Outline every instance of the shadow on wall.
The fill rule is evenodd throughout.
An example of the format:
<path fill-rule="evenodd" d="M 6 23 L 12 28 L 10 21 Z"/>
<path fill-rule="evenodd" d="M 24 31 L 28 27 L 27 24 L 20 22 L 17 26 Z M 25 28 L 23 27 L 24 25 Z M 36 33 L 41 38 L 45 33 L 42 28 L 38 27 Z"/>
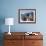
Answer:
<path fill-rule="evenodd" d="M 3 46 L 3 37 L 2 26 L 5 22 L 5 17 L 4 16 L 0 16 L 0 46 Z"/>

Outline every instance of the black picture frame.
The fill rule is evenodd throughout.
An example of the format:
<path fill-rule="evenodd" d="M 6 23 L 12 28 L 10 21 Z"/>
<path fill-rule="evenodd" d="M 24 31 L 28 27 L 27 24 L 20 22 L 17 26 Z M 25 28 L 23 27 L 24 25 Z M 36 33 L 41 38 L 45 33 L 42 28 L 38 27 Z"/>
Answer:
<path fill-rule="evenodd" d="M 18 12 L 18 22 L 21 23 L 36 23 L 36 9 L 19 9 Z"/>

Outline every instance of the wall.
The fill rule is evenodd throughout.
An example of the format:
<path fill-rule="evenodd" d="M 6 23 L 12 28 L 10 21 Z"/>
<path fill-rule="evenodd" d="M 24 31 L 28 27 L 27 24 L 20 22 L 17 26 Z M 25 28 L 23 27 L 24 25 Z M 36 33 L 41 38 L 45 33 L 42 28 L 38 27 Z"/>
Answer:
<path fill-rule="evenodd" d="M 13 26 L 11 26 L 11 31 L 14 32 L 15 31 L 16 32 L 20 31 L 23 32 L 27 31 L 31 32 L 32 30 L 32 32 L 36 31 L 40 32 L 38 31 L 43 32 L 45 33 L 45 36 L 46 34 L 45 32 L 46 32 L 46 0 L 0 0 L 0 18 L 1 16 L 7 18 L 8 17 L 12 17 L 16 20 L 13 21 L 15 21 L 15 25 Z M 23 8 L 27 8 L 30 9 L 28 8 L 32 9 L 36 9 L 36 24 L 19 24 L 18 21 L 18 9 L 21 8 L 19 9 Z M 1 27 L 0 30 L 2 32 L 6 32 L 7 31 L 8 33 L 8 26 L 7 26 L 4 24 L 3 23 L 0 27 Z"/>
<path fill-rule="evenodd" d="M 45 22 L 46 16 L 46 1 L 44 0 L 18 0 L 20 1 L 16 0 L 1 0 L 1 15 L 0 16 L 9 17 L 13 17 L 15 20 L 15 24 L 11 29 L 11 31 L 38 31 L 45 32 L 46 30 L 46 20 Z M 18 9 L 20 8 L 26 8 L 30 9 L 28 8 L 32 9 L 36 9 L 36 24 L 19 24 L 18 21 Z M 9 31 L 6 29 L 9 28 L 5 25 L 3 25 L 2 28 L 2 32 Z M 8 28 L 6 28 L 6 27 L 7 27 Z"/>

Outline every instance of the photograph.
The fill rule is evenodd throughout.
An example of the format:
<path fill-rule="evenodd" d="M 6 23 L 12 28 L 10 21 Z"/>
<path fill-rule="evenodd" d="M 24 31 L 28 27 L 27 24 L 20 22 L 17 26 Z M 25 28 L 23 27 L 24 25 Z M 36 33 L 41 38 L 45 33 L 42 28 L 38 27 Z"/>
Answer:
<path fill-rule="evenodd" d="M 19 19 L 18 20 L 19 23 L 36 23 L 36 9 L 19 9 L 18 12 Z"/>

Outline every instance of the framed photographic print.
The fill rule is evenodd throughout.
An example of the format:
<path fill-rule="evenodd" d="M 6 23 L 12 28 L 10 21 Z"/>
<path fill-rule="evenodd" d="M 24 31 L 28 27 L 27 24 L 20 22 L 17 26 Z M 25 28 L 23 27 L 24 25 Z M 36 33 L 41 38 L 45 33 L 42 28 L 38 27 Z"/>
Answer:
<path fill-rule="evenodd" d="M 19 15 L 18 22 L 21 23 L 36 23 L 36 9 L 19 9 L 18 12 L 18 17 Z"/>

